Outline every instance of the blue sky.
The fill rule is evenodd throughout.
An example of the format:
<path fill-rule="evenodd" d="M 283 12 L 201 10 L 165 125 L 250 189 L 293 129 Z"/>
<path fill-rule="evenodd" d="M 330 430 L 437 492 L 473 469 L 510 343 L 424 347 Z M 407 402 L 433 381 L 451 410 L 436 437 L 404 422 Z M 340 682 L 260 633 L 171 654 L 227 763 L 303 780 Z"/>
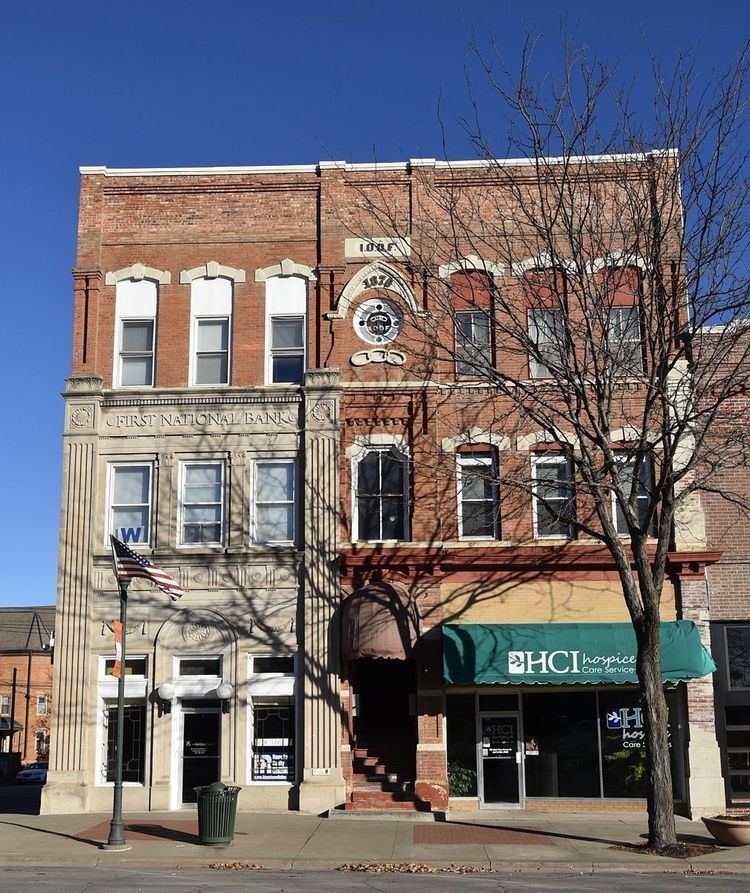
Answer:
<path fill-rule="evenodd" d="M 397 5 L 368 2 L 294 2 L 135 0 L 121 3 L 66 1 L 4 4 L 2 15 L 0 162 L 0 262 L 6 335 L 2 354 L 4 393 L 2 453 L 4 510 L 0 515 L 0 605 L 53 603 L 55 596 L 61 460 L 62 390 L 69 367 L 71 311 L 79 165 L 146 166 L 307 163 L 331 157 L 356 161 L 442 156 L 436 106 L 440 95 L 451 157 L 473 157 L 455 120 L 468 112 L 464 74 L 466 43 L 463 27 L 494 28 L 506 57 L 516 61 L 523 34 L 522 23 L 545 36 L 537 58 L 541 65 L 555 57 L 562 14 L 583 41 L 606 57 L 621 60 L 623 78 L 634 79 L 634 99 L 647 105 L 647 94 L 641 86 L 648 61 L 641 32 L 668 62 L 678 48 L 699 48 L 699 74 L 705 76 L 735 54 L 750 32 L 750 12 L 746 2 L 700 3 L 688 0 L 643 4 L 576 3 L 422 0 Z M 489 108 L 489 95 L 480 85 L 477 96 Z"/>

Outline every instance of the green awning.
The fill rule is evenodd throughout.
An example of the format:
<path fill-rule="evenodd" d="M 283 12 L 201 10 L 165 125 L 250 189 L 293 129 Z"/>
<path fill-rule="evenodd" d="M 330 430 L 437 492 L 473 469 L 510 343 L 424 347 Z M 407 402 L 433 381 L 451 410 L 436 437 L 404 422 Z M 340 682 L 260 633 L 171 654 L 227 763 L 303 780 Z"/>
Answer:
<path fill-rule="evenodd" d="M 452 624 L 443 626 L 444 681 L 455 684 L 486 683 L 551 683 L 555 684 L 588 683 L 636 683 L 636 638 L 631 623 L 548 623 L 544 624 Z M 712 657 L 703 646 L 698 629 L 692 621 L 661 622 L 661 667 L 663 682 L 676 682 L 705 676 L 717 670 Z"/>

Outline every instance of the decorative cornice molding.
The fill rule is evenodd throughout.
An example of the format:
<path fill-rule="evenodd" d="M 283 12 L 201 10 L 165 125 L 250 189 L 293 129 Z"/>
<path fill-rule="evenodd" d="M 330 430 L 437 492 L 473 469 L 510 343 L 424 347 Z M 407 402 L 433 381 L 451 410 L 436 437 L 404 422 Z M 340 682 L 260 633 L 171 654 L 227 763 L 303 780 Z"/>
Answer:
<path fill-rule="evenodd" d="M 179 280 L 181 284 L 188 284 L 196 279 L 203 278 L 209 279 L 226 278 L 238 283 L 244 283 L 246 280 L 246 273 L 244 269 L 238 269 L 218 263 L 217 261 L 209 261 L 204 264 L 188 270 L 181 270 Z"/>
<path fill-rule="evenodd" d="M 66 385 L 66 394 L 71 393 L 101 392 L 103 385 L 103 377 L 96 374 L 85 373 L 81 374 L 75 374 L 65 379 Z"/>
<path fill-rule="evenodd" d="M 562 258 L 554 256 L 546 252 L 543 252 L 535 256 L 516 262 L 511 265 L 511 274 L 515 277 L 520 278 L 527 272 L 534 270 L 545 270 L 554 268 L 567 272 L 575 272 L 577 266 L 575 262 L 566 260 Z"/>
<path fill-rule="evenodd" d="M 504 266 L 502 263 L 489 261 L 472 254 L 439 266 L 438 271 L 439 278 L 446 279 L 455 272 L 466 271 L 476 271 L 485 273 L 494 276 L 504 276 Z"/>
<path fill-rule="evenodd" d="M 449 453 L 455 452 L 459 446 L 475 444 L 484 444 L 491 445 L 502 451 L 510 451 L 511 446 L 510 437 L 486 431 L 478 427 L 472 427 L 467 431 L 454 436 L 446 437 L 442 439 L 442 452 Z"/>
<path fill-rule="evenodd" d="M 299 276 L 307 279 L 311 281 L 316 281 L 316 276 L 314 270 L 310 267 L 306 265 L 297 263 L 289 258 L 285 258 L 280 263 L 263 268 L 256 269 L 254 278 L 256 283 L 261 283 L 266 281 L 271 278 L 279 276 Z"/>
<path fill-rule="evenodd" d="M 105 276 L 105 285 L 115 285 L 122 280 L 131 279 L 135 281 L 141 281 L 145 279 L 156 281 L 157 283 L 167 285 L 171 284 L 171 273 L 147 266 L 141 263 L 136 263 L 132 265 L 113 272 L 107 272 Z"/>

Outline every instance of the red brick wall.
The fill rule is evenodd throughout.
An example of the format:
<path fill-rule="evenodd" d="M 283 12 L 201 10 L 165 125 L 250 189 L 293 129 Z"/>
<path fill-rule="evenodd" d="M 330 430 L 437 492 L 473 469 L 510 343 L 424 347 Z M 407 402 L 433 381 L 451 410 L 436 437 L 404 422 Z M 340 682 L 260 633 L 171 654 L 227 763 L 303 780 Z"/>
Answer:
<path fill-rule="evenodd" d="M 13 738 L 13 750 L 22 753 L 22 763 L 32 762 L 38 758 L 35 747 L 35 731 L 42 730 L 49 733 L 52 704 L 52 665 L 49 655 L 39 654 L 31 654 L 31 672 L 29 673 L 29 654 L 20 654 L 0 654 L 0 695 L 11 697 L 13 668 L 17 671 L 15 706 L 15 722 L 23 727 Z M 43 694 L 47 695 L 47 711 L 45 715 L 37 715 L 37 697 Z M 10 714 L 2 718 L 10 720 Z M 9 744 L 3 743 L 6 750 Z"/>

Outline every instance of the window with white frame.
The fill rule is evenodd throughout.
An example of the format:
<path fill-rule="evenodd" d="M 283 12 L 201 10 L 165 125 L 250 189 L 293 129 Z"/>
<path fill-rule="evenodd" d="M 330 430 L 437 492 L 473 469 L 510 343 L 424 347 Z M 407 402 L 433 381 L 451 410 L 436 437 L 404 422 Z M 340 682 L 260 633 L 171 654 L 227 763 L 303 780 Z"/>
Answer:
<path fill-rule="evenodd" d="M 306 360 L 307 279 L 300 276 L 273 276 L 266 281 L 266 383 L 285 383 L 298 384 L 303 382 Z"/>
<path fill-rule="evenodd" d="M 305 357 L 304 316 L 272 316 L 270 320 L 271 345 L 270 350 L 271 383 L 302 383 L 304 375 Z"/>
<path fill-rule="evenodd" d="M 249 781 L 253 783 L 278 783 L 289 784 L 295 782 L 296 718 L 295 714 L 296 658 L 294 654 L 276 653 L 250 655 L 247 687 L 249 710 Z"/>
<path fill-rule="evenodd" d="M 42 716 L 47 715 L 48 711 L 48 702 L 49 696 L 45 693 L 37 695 L 37 715 Z"/>
<path fill-rule="evenodd" d="M 563 360 L 564 328 L 562 310 L 550 308 L 528 310 L 529 340 L 535 349 L 529 357 L 530 373 L 533 378 L 547 378 L 552 377 L 554 367 L 561 367 Z"/>
<path fill-rule="evenodd" d="M 47 759 L 49 754 L 49 731 L 45 729 L 39 729 L 35 731 L 35 753 L 38 760 Z"/>
<path fill-rule="evenodd" d="M 459 515 L 459 536 L 463 539 L 486 539 L 497 538 L 499 527 L 499 507 L 496 464 L 492 454 L 465 453 L 457 455 L 457 480 Z"/>
<path fill-rule="evenodd" d="M 407 539 L 408 483 L 407 457 L 394 447 L 369 447 L 355 460 L 353 472 L 354 496 L 354 539 L 362 541 L 374 541 L 403 540 Z"/>
<path fill-rule="evenodd" d="M 640 308 L 636 306 L 615 306 L 608 311 L 607 326 L 608 359 L 613 372 L 618 375 L 637 374 L 643 370 L 643 351 L 641 333 Z"/>
<path fill-rule="evenodd" d="M 295 539 L 295 527 L 296 509 L 295 505 L 296 467 L 294 460 L 258 460 L 253 465 L 254 481 L 254 495 L 252 507 L 252 519 L 253 541 L 257 543 L 293 543 Z"/>
<path fill-rule="evenodd" d="M 109 532 L 125 543 L 142 545 L 150 542 L 150 527 L 152 484 L 152 466 L 146 463 L 133 464 L 118 463 L 110 466 L 109 497 Z"/>
<path fill-rule="evenodd" d="M 154 357 L 158 286 L 155 281 L 146 279 L 140 280 L 125 279 L 116 284 L 115 312 L 116 316 L 115 336 L 114 385 L 120 387 L 149 387 L 154 385 Z"/>
<path fill-rule="evenodd" d="M 573 535 L 574 507 L 574 494 L 572 464 L 569 457 L 562 453 L 543 453 L 532 457 L 534 534 L 536 538 L 559 537 L 569 538 Z"/>
<path fill-rule="evenodd" d="M 129 703 L 124 706 L 123 727 L 123 755 L 122 779 L 124 783 L 143 785 L 145 776 L 146 711 L 146 707 L 145 703 Z M 108 782 L 115 781 L 117 728 L 117 702 L 108 700 L 104 702 L 103 717 L 103 729 L 102 780 Z"/>
<path fill-rule="evenodd" d="M 219 655 L 202 655 L 198 656 L 182 657 L 177 660 L 177 671 L 176 675 L 180 677 L 200 677 L 221 678 L 222 674 L 222 657 Z"/>
<path fill-rule="evenodd" d="M 492 365 L 491 331 L 489 311 L 477 310 L 457 311 L 455 317 L 456 373 L 458 377 L 485 377 Z"/>
<path fill-rule="evenodd" d="M 11 699 L 10 695 L 2 694 L 4 695 L 0 695 L 0 715 L 10 715 L 10 703 Z"/>
<path fill-rule="evenodd" d="M 617 459 L 622 490 L 626 499 L 630 499 L 634 486 L 635 488 L 635 511 L 639 526 L 643 529 L 646 523 L 646 519 L 651 498 L 653 482 L 653 466 L 649 456 L 645 456 L 641 462 L 638 480 L 634 482 L 635 472 L 635 457 L 622 452 L 617 454 Z M 628 535 L 628 529 L 624 512 L 613 490 L 612 496 L 613 516 L 616 532 L 621 535 Z M 649 535 L 655 535 L 655 518 L 652 518 L 649 529 L 645 532 Z"/>
<path fill-rule="evenodd" d="M 147 657 L 127 657 L 122 672 L 125 677 L 147 678 Z M 115 667 L 116 659 L 112 658 L 104 658 L 104 667 L 103 672 L 105 678 L 111 676 Z"/>
<path fill-rule="evenodd" d="M 231 324 L 233 304 L 233 280 L 222 276 L 213 278 L 199 277 L 191 280 L 191 384 L 197 386 L 215 386 L 228 385 L 231 377 Z"/>
<path fill-rule="evenodd" d="M 202 544 L 221 544 L 223 540 L 223 521 L 224 467 L 223 462 L 184 462 L 181 466 L 180 533 L 180 541 L 183 545 Z"/>

